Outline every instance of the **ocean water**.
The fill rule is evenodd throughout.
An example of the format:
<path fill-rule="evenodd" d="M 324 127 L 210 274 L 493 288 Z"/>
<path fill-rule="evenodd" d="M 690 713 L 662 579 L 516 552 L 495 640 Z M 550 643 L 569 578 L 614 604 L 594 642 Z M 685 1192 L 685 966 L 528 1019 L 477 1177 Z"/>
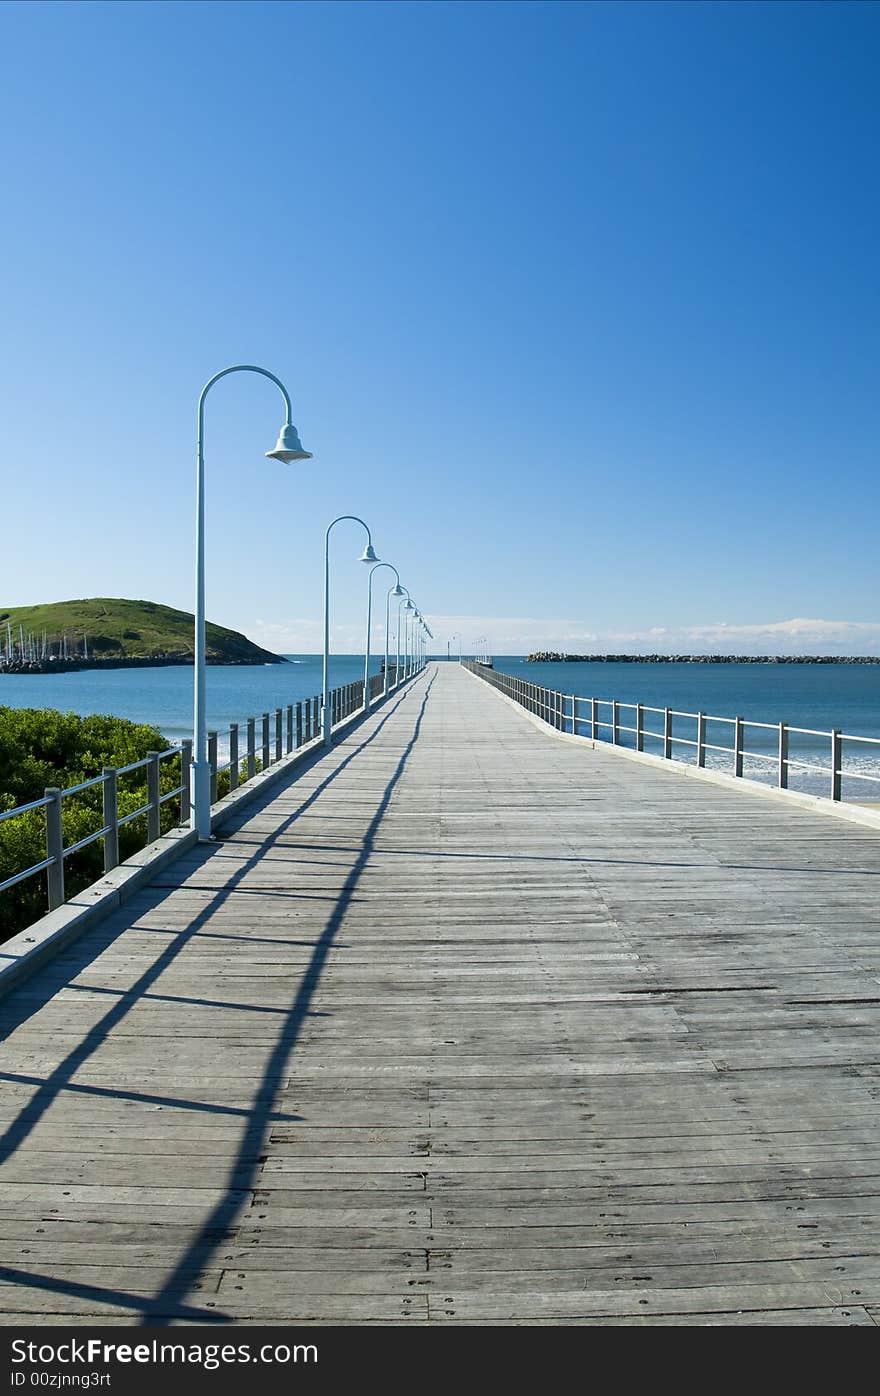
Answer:
<path fill-rule="evenodd" d="M 0 706 L 55 708 L 83 715 L 101 713 L 152 724 L 173 742 L 192 734 L 193 668 L 185 666 L 82 671 L 53 675 L 0 675 Z M 288 655 L 289 663 L 252 666 L 209 666 L 207 672 L 208 727 L 222 733 L 232 721 L 242 723 L 248 718 L 319 694 L 322 686 L 322 660 L 320 655 Z M 336 687 L 364 678 L 364 656 L 332 655 L 330 663 L 330 686 Z M 371 656 L 370 674 L 380 672 L 383 656 Z"/>
<path fill-rule="evenodd" d="M 830 731 L 836 727 L 849 734 L 880 738 L 880 665 L 855 665 L 553 664 L 526 663 L 520 656 L 495 657 L 497 670 L 582 698 L 594 697 L 716 715 Z M 159 667 L 40 675 L 0 675 L 0 705 L 60 708 L 82 714 L 107 713 L 155 725 L 172 741 L 190 735 L 192 724 L 192 668 Z M 289 655 L 290 664 L 260 666 L 210 666 L 207 677 L 209 726 L 222 734 L 229 724 L 317 694 L 321 687 L 321 656 Z M 844 769 L 878 780 L 844 780 L 844 798 L 880 801 L 880 748 L 844 742 Z M 776 749 L 777 734 L 747 727 L 746 776 L 775 781 L 775 767 L 769 758 Z M 828 739 L 791 735 L 790 755 L 811 764 L 830 765 Z M 330 676 L 332 687 L 356 680 L 363 676 L 363 656 L 333 655 Z M 814 793 L 827 793 L 827 777 L 792 767 L 790 786 Z M 708 742 L 728 747 L 733 739 L 730 724 L 709 724 Z M 695 724 L 687 719 L 675 719 L 673 735 L 693 739 Z M 729 770 L 732 761 L 725 753 L 709 752 L 706 764 Z M 678 744 L 674 749 L 677 759 L 693 760 L 693 749 Z M 645 728 L 658 731 L 663 719 L 648 713 Z M 634 714 L 622 710 L 621 724 L 634 726 Z M 381 656 L 371 658 L 371 674 L 381 670 Z M 658 743 L 648 737 L 645 750 L 658 750 Z M 623 732 L 622 741 L 631 746 L 634 738 Z M 610 722 L 610 708 L 600 712 Z"/>
<path fill-rule="evenodd" d="M 493 659 L 496 670 L 571 695 L 677 710 L 772 724 L 784 723 L 826 733 L 836 728 L 848 735 L 880 738 L 880 665 L 813 664 L 587 663 L 529 663 L 517 656 L 500 656 Z M 843 784 L 844 799 L 880 801 L 880 747 L 845 740 L 843 769 L 853 774 Z M 745 776 L 775 783 L 778 733 L 747 726 Z M 789 758 L 830 768 L 830 741 L 825 737 L 790 734 Z M 829 794 L 830 776 L 791 766 L 789 787 L 811 793 Z M 708 723 L 707 741 L 718 746 L 732 746 L 732 723 Z M 696 722 L 680 717 L 673 722 L 673 736 L 694 740 Z M 724 752 L 708 752 L 707 766 L 730 771 L 733 759 Z M 675 759 L 694 761 L 694 750 L 680 743 L 673 746 Z M 646 713 L 645 728 L 662 732 L 662 715 Z M 635 713 L 623 708 L 620 724 L 635 726 Z M 644 750 L 659 752 L 659 741 L 647 738 Z M 602 707 L 599 718 L 611 722 L 611 707 Z M 635 746 L 633 735 L 622 732 L 622 744 Z M 603 727 L 599 735 L 610 740 L 610 728 Z"/>

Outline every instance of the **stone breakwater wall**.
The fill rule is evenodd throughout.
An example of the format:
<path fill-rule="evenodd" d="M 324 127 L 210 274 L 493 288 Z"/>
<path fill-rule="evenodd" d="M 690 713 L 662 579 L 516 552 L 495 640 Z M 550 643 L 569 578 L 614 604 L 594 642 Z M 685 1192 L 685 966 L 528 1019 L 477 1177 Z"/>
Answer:
<path fill-rule="evenodd" d="M 554 652 L 536 652 L 526 656 L 526 662 L 630 663 L 761 664 L 880 664 L 880 656 L 800 655 L 795 656 L 779 655 L 712 655 L 690 654 L 573 654 Z"/>

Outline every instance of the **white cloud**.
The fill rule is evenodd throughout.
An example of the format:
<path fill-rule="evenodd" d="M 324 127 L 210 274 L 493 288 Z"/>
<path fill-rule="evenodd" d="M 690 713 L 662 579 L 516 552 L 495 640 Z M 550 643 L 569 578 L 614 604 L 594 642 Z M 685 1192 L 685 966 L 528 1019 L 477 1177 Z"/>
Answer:
<path fill-rule="evenodd" d="M 456 632 L 461 632 L 463 653 L 473 652 L 477 638 L 486 634 L 492 653 L 527 653 L 538 649 L 578 653 L 612 653 L 879 654 L 880 650 L 880 622 L 859 622 L 801 618 L 763 622 L 730 624 L 724 621 L 691 626 L 657 626 L 601 630 L 588 627 L 571 619 L 469 615 L 426 617 L 434 635 L 433 653 L 445 653 L 447 640 Z M 246 631 L 254 641 L 279 652 L 319 652 L 322 646 L 321 621 L 293 618 L 280 621 L 257 620 Z M 340 624 L 332 627 L 331 648 L 338 653 L 363 652 L 363 627 L 355 624 Z M 378 622 L 373 631 L 373 646 L 377 650 L 384 646 L 383 624 Z M 452 640 L 452 653 L 457 653 L 458 640 Z"/>

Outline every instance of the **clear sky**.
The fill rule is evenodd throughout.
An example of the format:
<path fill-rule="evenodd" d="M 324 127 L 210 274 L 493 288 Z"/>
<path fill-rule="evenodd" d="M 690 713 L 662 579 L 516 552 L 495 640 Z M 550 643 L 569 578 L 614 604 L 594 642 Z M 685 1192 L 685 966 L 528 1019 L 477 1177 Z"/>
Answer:
<path fill-rule="evenodd" d="M 488 636 L 497 653 L 544 647 L 688 647 L 880 649 L 877 552 L 880 308 L 878 209 L 880 5 L 855 3 L 122 3 L 0 4 L 2 359 L 0 604 L 13 605 L 85 595 L 137 595 L 191 609 L 195 399 L 205 379 L 230 362 L 262 363 L 290 384 L 296 423 L 315 460 L 290 468 L 265 459 L 282 419 L 273 387 L 241 374 L 214 389 L 208 408 L 209 615 L 280 649 L 318 649 L 323 526 L 341 511 L 365 515 L 379 554 L 395 562 L 443 647 L 451 629 Z M 358 648 L 364 588 L 358 532 L 337 530 L 335 648 Z M 766 631 L 798 617 L 824 626 Z"/>

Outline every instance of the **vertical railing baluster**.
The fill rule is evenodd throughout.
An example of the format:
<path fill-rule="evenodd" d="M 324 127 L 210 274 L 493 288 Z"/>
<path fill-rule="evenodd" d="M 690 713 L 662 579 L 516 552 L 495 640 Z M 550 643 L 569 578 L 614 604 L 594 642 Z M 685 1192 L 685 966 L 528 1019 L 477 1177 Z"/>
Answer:
<path fill-rule="evenodd" d="M 744 757 L 744 727 L 743 720 L 740 716 L 734 717 L 734 773 L 735 777 L 742 777 L 743 773 Z"/>
<path fill-rule="evenodd" d="M 788 757 L 789 751 L 789 732 L 787 723 L 780 722 L 778 733 L 778 784 L 780 788 L 787 789 L 789 777 Z"/>
<path fill-rule="evenodd" d="M 230 725 L 229 742 L 229 786 L 231 792 L 239 786 L 239 724 L 233 721 Z"/>
<path fill-rule="evenodd" d="M 696 741 L 697 747 L 696 759 L 698 768 L 704 768 L 706 759 L 707 722 L 705 713 L 699 712 L 697 715 L 697 737 Z"/>
<path fill-rule="evenodd" d="M 147 836 L 147 842 L 152 843 L 160 837 L 160 818 L 161 814 L 160 795 L 160 760 L 159 753 L 155 751 L 147 752 L 148 762 L 146 769 L 147 779 L 147 801 L 148 805 L 147 818 L 148 831 Z M 212 804 L 217 796 L 212 792 Z"/>
<path fill-rule="evenodd" d="M 612 740 L 615 745 L 620 744 L 619 701 L 613 699 L 612 708 Z"/>
<path fill-rule="evenodd" d="M 591 699 L 591 736 L 593 741 L 599 740 L 599 726 L 598 701 L 595 697 Z"/>
<path fill-rule="evenodd" d="M 45 806 L 46 834 L 46 856 L 53 861 L 47 869 L 48 906 L 50 911 L 59 908 L 65 901 L 65 881 L 63 847 L 62 804 L 62 793 L 60 788 L 46 788 L 43 795 L 51 802 Z"/>
<path fill-rule="evenodd" d="M 112 767 L 103 767 L 102 810 L 103 825 L 106 831 L 103 838 L 104 873 L 108 873 L 119 864 L 118 786 L 117 768 Z"/>
<path fill-rule="evenodd" d="M 643 753 L 644 747 L 644 708 L 642 703 L 637 703 L 636 708 L 636 750 Z"/>
<path fill-rule="evenodd" d="M 185 825 L 189 822 L 191 810 L 191 785 L 192 751 L 192 738 L 182 740 L 180 759 L 181 792 L 180 799 L 180 819 L 181 825 Z"/>
<path fill-rule="evenodd" d="M 282 710 L 280 707 L 275 709 L 275 762 L 280 761 L 283 754 L 283 719 Z"/>
<path fill-rule="evenodd" d="M 247 718 L 247 776 L 248 780 L 252 779 L 256 773 L 256 752 L 255 748 L 256 740 L 256 721 L 254 717 Z"/>
<path fill-rule="evenodd" d="M 670 760 L 672 756 L 672 712 L 667 706 L 664 710 L 663 749 L 663 757 Z"/>
<path fill-rule="evenodd" d="M 270 747 L 270 734 L 269 725 L 270 721 L 268 712 L 263 712 L 261 716 L 262 733 L 261 734 L 262 758 L 262 765 L 264 770 L 268 769 L 271 762 Z"/>
<path fill-rule="evenodd" d="M 303 707 L 301 699 L 295 706 L 295 744 L 297 750 L 303 745 Z"/>
<path fill-rule="evenodd" d="M 831 761 L 832 767 L 831 800 L 840 802 L 842 795 L 842 777 L 843 757 L 842 738 L 840 729 L 834 729 L 831 734 Z"/>
<path fill-rule="evenodd" d="M 210 772 L 210 798 L 211 804 L 216 803 L 218 790 L 218 758 L 217 754 L 218 744 L 218 735 L 216 731 L 208 731 L 208 760 Z"/>
<path fill-rule="evenodd" d="M 294 737 L 294 726 L 293 705 L 288 703 L 286 711 L 286 749 L 288 755 L 293 751 Z"/>

